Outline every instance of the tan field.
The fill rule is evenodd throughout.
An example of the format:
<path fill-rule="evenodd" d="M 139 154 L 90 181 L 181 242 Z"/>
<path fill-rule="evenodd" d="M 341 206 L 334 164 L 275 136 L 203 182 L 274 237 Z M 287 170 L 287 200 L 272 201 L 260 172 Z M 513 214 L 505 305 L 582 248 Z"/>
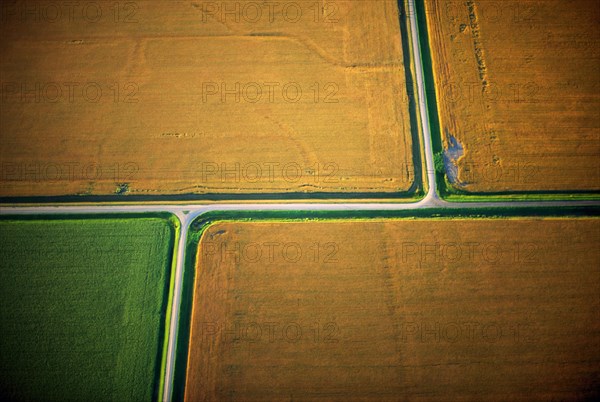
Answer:
<path fill-rule="evenodd" d="M 472 1 L 453 1 L 425 0 L 427 18 L 444 148 L 453 148 L 452 137 L 464 148 L 448 158 L 447 163 L 458 167 L 448 180 L 454 188 L 473 193 L 543 191 L 600 191 L 600 8 L 596 2 L 588 0 Z"/>
<path fill-rule="evenodd" d="M 411 128 L 397 2 L 392 0 L 379 1 L 377 8 L 367 1 L 316 2 L 307 0 L 274 4 L 248 1 L 185 1 L 147 0 L 131 2 L 98 1 L 80 3 L 32 1 L 3 2 L 0 35 L 2 101 L 0 130 L 1 196 L 135 194 L 139 195 L 229 193 L 348 192 L 411 193 L 415 179 Z"/>
<path fill-rule="evenodd" d="M 214 223 L 203 235 L 198 252 L 185 396 L 186 401 L 209 400 L 303 400 L 370 401 L 395 400 L 589 400 L 598 395 L 597 383 L 600 357 L 600 250 L 600 229 L 597 219 L 513 219 L 404 220 Z"/>

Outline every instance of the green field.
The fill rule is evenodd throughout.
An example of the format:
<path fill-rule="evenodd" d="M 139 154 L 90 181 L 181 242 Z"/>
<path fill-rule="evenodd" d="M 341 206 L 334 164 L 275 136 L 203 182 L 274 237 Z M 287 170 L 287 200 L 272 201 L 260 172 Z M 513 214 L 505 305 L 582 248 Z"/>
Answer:
<path fill-rule="evenodd" d="M 168 220 L 152 217 L 124 218 L 88 218 L 88 219 L 0 220 L 0 400 L 140 401 L 158 399 L 171 269 L 174 229 Z"/>

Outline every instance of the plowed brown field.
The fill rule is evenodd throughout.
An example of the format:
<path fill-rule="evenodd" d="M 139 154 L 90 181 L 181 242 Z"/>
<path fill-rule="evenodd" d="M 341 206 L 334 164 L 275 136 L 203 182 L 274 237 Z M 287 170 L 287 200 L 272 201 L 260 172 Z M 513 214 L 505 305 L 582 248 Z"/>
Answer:
<path fill-rule="evenodd" d="M 493 400 L 592 399 L 599 373 L 600 347 L 600 324 L 598 317 L 600 286 L 600 230 L 597 219 L 514 219 L 361 221 L 218 223 L 208 228 L 199 245 L 185 396 L 186 401 L 207 400 L 374 400 Z"/>
<path fill-rule="evenodd" d="M 408 192 L 415 181 L 410 118 L 397 1 L 379 1 L 376 8 L 371 1 L 316 2 L 307 0 L 281 3 L 242 1 L 179 1 L 147 0 L 131 2 L 100 1 L 79 3 L 34 1 L 3 2 L 0 36 L 2 95 L 0 157 L 2 164 L 0 195 L 9 196 L 127 193 L 134 194 L 333 192 Z"/>
<path fill-rule="evenodd" d="M 459 167 L 449 180 L 456 189 L 474 193 L 547 191 L 600 191 L 600 8 L 595 1 L 582 0 L 478 1 L 453 1 L 425 0 L 426 12 L 439 110 L 440 124 L 445 148 L 463 148 L 449 156 L 447 163 Z"/>

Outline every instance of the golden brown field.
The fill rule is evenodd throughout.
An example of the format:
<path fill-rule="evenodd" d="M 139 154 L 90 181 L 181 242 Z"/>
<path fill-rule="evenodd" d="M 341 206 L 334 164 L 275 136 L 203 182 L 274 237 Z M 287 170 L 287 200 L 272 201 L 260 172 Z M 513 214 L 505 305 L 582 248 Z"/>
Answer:
<path fill-rule="evenodd" d="M 447 162 L 458 166 L 458 173 L 449 180 L 456 189 L 476 193 L 539 191 L 598 191 L 600 187 L 600 12 L 597 2 L 585 0 L 477 1 L 453 1 L 425 0 L 427 18 L 444 148 L 453 147 L 452 137 L 457 139 L 463 150 L 450 156 Z"/>
<path fill-rule="evenodd" d="M 68 7 L 59 2 L 20 1 L 3 3 L 0 36 L 2 100 L 0 131 L 0 158 L 2 162 L 0 196 L 12 196 L 128 193 L 135 194 L 337 192 L 408 192 L 415 180 L 411 134 L 397 1 L 386 0 L 373 7 L 371 2 L 347 1 L 323 3 L 305 0 L 272 5 L 247 1 L 180 1 L 146 0 L 133 2 L 95 1 Z"/>
<path fill-rule="evenodd" d="M 339 400 L 491 400 L 590 399 L 598 391 L 600 328 L 598 317 L 600 286 L 600 253 L 597 248 L 600 232 L 597 219 L 506 219 L 405 220 L 215 223 L 203 234 L 198 251 L 186 385 L 186 400 Z"/>

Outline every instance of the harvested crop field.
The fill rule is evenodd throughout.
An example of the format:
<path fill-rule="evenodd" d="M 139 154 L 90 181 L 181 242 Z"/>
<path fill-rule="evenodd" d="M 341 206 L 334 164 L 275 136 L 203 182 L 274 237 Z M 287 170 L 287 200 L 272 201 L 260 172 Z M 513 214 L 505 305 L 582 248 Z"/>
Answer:
<path fill-rule="evenodd" d="M 600 188 L 600 10 L 596 1 L 581 0 L 475 1 L 454 1 L 424 0 L 443 147 L 446 151 L 447 182 L 450 192 L 485 194 L 523 192 L 597 192 Z"/>
<path fill-rule="evenodd" d="M 99 400 L 126 401 L 155 400 L 160 388 L 164 334 L 170 278 L 171 255 L 174 233 L 168 221 L 157 218 L 95 218 L 84 219 L 4 219 L 0 221 L 0 378 L 0 399 L 14 401 L 64 400 L 91 401 Z"/>
<path fill-rule="evenodd" d="M 273 221 L 223 222 L 210 225 L 203 234 L 198 249 L 184 400 L 340 400 L 396 400 L 400 397 L 417 400 L 495 400 L 590 399 L 598 393 L 600 326 L 598 315 L 600 287 L 600 229 L 597 219 L 521 218 L 499 219 L 423 219 L 401 220 L 281 222 Z"/>
<path fill-rule="evenodd" d="M 411 121 L 408 94 L 415 91 L 407 87 L 405 63 L 410 58 L 403 48 L 398 1 L 383 0 L 374 8 L 371 1 L 339 1 L 323 4 L 308 0 L 271 4 L 248 1 L 195 2 L 191 1 L 142 0 L 134 2 L 97 1 L 68 6 L 40 1 L 3 3 L 0 36 L 2 95 L 0 157 L 2 161 L 1 197 L 75 195 L 142 195 L 284 193 L 382 193 L 412 195 L 420 188 L 420 162 L 414 167 L 414 156 L 421 152 L 413 138 L 419 126 Z"/>

